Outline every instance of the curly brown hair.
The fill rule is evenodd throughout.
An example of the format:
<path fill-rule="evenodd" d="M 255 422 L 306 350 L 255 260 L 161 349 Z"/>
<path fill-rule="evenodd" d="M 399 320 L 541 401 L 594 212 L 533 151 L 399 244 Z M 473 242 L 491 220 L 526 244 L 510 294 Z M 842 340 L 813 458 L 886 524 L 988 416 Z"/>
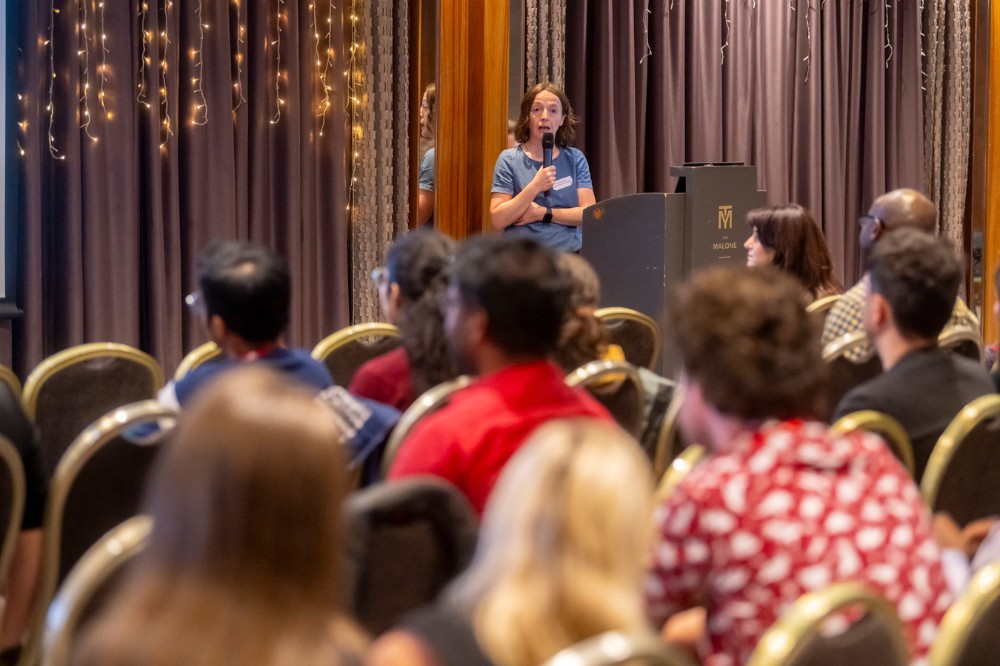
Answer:
<path fill-rule="evenodd" d="M 804 310 L 799 282 L 772 266 L 750 268 L 718 267 L 703 271 L 673 293 L 670 306 L 671 332 L 687 375 L 700 386 L 706 398 L 719 412 L 747 420 L 805 418 L 816 417 L 822 409 L 827 370 L 822 358 L 818 322 Z"/>

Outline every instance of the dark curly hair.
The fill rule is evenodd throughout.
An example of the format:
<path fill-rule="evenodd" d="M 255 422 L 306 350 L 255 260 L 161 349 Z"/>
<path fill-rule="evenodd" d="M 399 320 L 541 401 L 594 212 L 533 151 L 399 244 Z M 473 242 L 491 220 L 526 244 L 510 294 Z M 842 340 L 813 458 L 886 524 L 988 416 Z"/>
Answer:
<path fill-rule="evenodd" d="M 715 267 L 696 274 L 691 282 L 678 288 L 672 295 L 670 313 L 672 335 L 687 375 L 700 386 L 706 398 L 719 412 L 746 420 L 806 418 L 816 417 L 823 408 L 827 369 L 822 359 L 818 321 L 804 310 L 799 282 L 772 266 L 750 268 Z"/>
<path fill-rule="evenodd" d="M 401 237 L 389 249 L 386 266 L 389 283 L 398 285 L 401 302 L 401 319 L 399 323 L 403 344 L 412 372 L 414 394 L 419 395 L 430 388 L 457 376 L 458 372 L 447 351 L 440 303 L 447 286 L 447 275 L 455 250 L 455 242 L 449 237 L 431 230 L 421 230 Z"/>
<path fill-rule="evenodd" d="M 577 254 L 563 253 L 558 258 L 559 268 L 569 278 L 571 285 L 570 306 L 562 328 L 559 346 L 554 359 L 566 372 L 570 372 L 587 363 L 601 358 L 609 343 L 609 337 L 606 329 L 593 312 L 599 306 L 600 288 L 599 278 L 589 263 Z"/>

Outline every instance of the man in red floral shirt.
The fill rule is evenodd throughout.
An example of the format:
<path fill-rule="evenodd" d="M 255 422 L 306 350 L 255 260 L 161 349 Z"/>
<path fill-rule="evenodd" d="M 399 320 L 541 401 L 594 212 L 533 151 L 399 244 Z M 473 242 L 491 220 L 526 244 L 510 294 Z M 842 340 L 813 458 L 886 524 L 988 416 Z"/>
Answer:
<path fill-rule="evenodd" d="M 814 320 L 802 309 L 799 285 L 772 268 L 718 268 L 699 274 L 677 293 L 671 308 L 672 328 L 683 364 L 681 426 L 688 440 L 708 445 L 715 455 L 693 470 L 656 512 L 658 539 L 645 589 L 651 615 L 659 623 L 680 610 L 702 605 L 707 611 L 707 645 L 700 646 L 706 663 L 714 666 L 744 664 L 760 638 L 786 607 L 802 595 L 840 581 L 862 581 L 894 603 L 906 629 L 914 659 L 924 658 L 950 600 L 927 511 L 910 476 L 877 437 L 863 433 L 832 438 L 825 425 L 813 421 L 826 377 Z"/>

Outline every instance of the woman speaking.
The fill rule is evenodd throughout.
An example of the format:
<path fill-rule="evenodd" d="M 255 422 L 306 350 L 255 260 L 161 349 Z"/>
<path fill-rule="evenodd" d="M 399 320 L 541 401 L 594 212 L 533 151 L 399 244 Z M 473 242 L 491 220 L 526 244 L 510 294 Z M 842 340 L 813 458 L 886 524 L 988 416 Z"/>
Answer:
<path fill-rule="evenodd" d="M 588 163 L 582 152 L 572 146 L 575 134 L 574 127 L 578 121 L 563 91 L 552 83 L 541 83 L 528 91 L 521 103 L 520 115 L 513 132 L 518 145 L 502 152 L 496 163 L 492 185 L 490 210 L 492 225 L 505 233 L 529 237 L 555 249 L 578 253 L 582 244 L 582 210 L 596 202 Z M 545 166 L 546 150 L 542 145 L 546 134 L 554 135 L 550 166 Z"/>

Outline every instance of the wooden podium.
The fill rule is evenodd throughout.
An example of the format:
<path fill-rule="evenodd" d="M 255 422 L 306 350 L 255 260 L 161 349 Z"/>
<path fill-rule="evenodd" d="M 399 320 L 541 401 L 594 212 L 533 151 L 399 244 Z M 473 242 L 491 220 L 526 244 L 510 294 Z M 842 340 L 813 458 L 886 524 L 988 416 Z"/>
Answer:
<path fill-rule="evenodd" d="M 646 193 L 623 196 L 600 202 L 584 210 L 582 255 L 594 266 L 602 282 L 602 305 L 629 307 L 645 313 L 657 321 L 663 333 L 667 334 L 666 298 L 673 284 L 684 280 L 700 267 L 723 264 L 743 265 L 747 261 L 743 245 L 750 232 L 744 221 L 749 210 L 767 205 L 766 192 L 757 189 L 756 168 L 738 163 L 690 164 L 671 168 L 671 175 L 679 176 L 675 193 Z M 670 378 L 679 366 L 677 358 L 665 343 L 657 371 Z"/>

